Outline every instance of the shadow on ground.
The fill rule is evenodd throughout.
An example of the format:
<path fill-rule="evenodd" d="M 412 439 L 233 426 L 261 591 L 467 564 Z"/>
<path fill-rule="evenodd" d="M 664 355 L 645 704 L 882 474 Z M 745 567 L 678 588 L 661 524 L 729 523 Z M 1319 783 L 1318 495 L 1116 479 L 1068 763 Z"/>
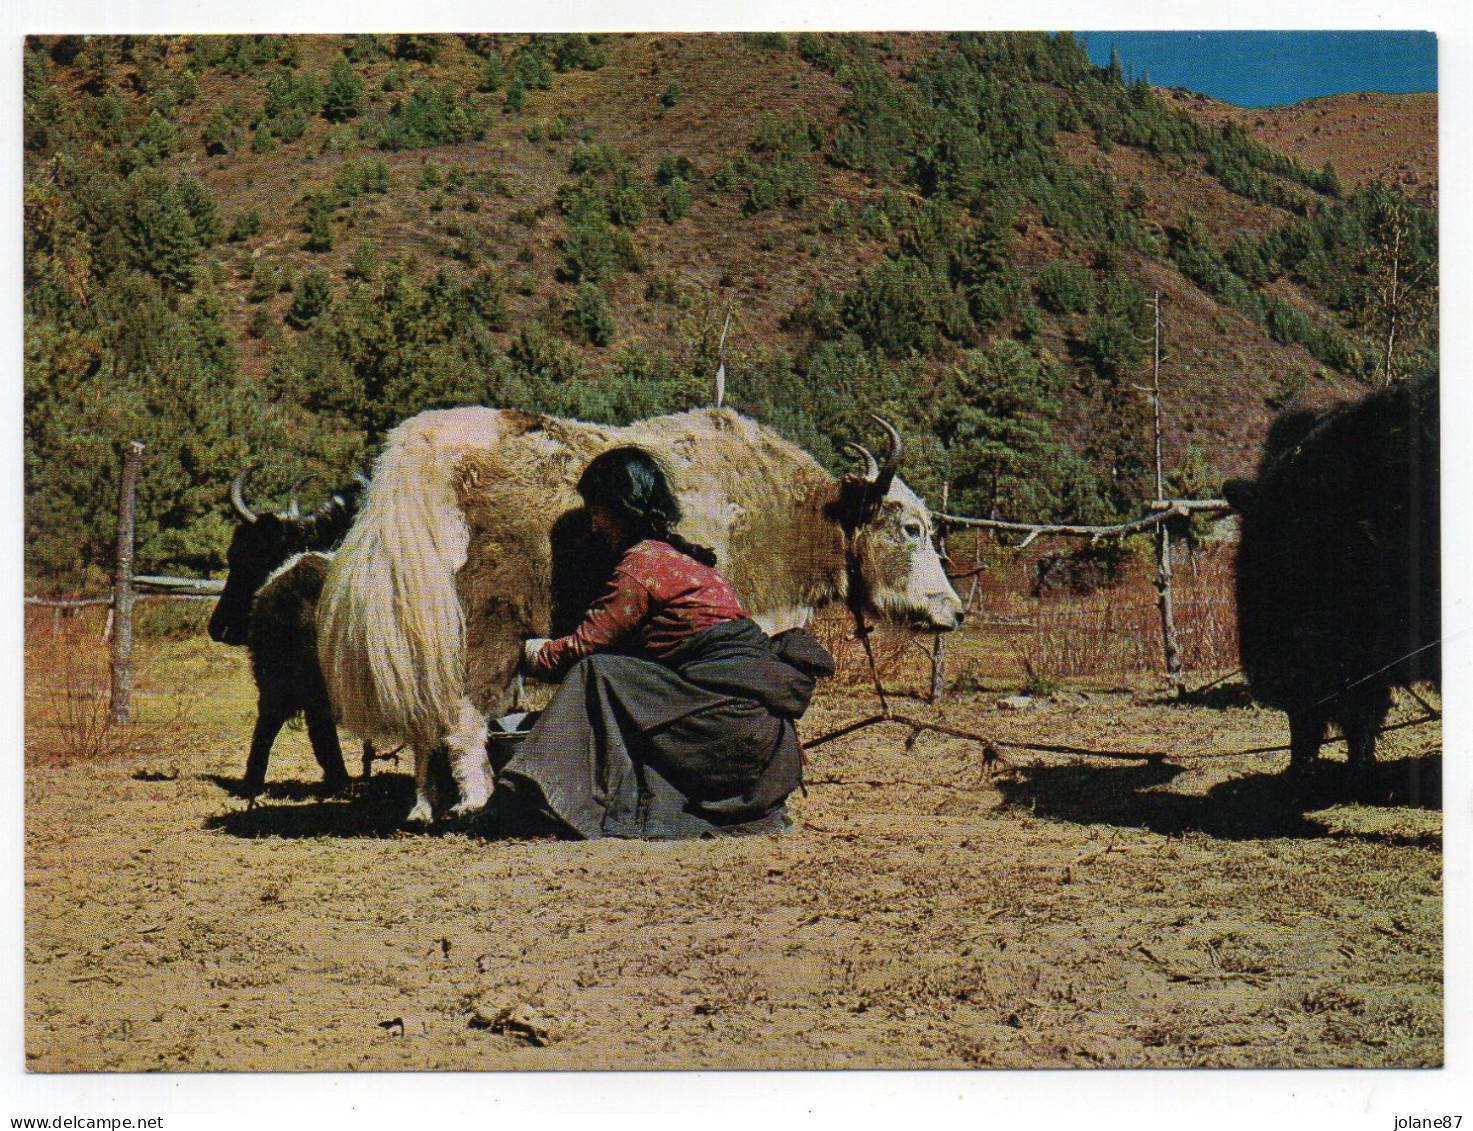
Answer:
<path fill-rule="evenodd" d="M 346 789 L 328 797 L 319 782 L 294 780 L 269 782 L 262 793 L 238 811 L 208 817 L 204 826 L 246 839 L 276 838 L 295 839 L 329 836 L 347 838 L 385 838 L 411 832 L 415 835 L 469 834 L 485 839 L 508 840 L 545 839 L 557 833 L 549 824 L 533 817 L 500 811 L 494 800 L 486 814 L 460 820 L 443 820 L 427 830 L 413 829 L 404 822 L 415 798 L 412 774 L 382 773 L 354 782 Z M 240 780 L 214 775 L 205 778 L 232 796 L 247 800 Z M 441 784 L 442 796 L 455 796 L 449 780 Z"/>
<path fill-rule="evenodd" d="M 1227 840 L 1291 837 L 1351 836 L 1391 844 L 1427 844 L 1428 836 L 1385 832 L 1357 834 L 1332 833 L 1306 813 L 1350 802 L 1345 763 L 1321 761 L 1301 794 L 1279 774 L 1250 774 L 1215 785 L 1204 795 L 1176 793 L 1164 788 L 1186 769 L 1157 754 L 1129 766 L 1089 764 L 1019 767 L 1016 780 L 999 782 L 1004 804 L 1038 815 L 1083 824 L 1104 824 L 1143 828 L 1169 836 L 1194 831 Z M 1434 810 L 1441 809 L 1441 757 L 1440 753 L 1376 764 L 1366 804 Z"/>
<path fill-rule="evenodd" d="M 308 781 L 276 781 L 268 783 L 263 793 L 239 810 L 209 817 L 204 826 L 247 839 L 268 837 L 295 838 L 328 836 L 351 837 L 389 837 L 404 829 L 404 818 L 415 801 L 412 776 L 390 772 L 352 783 L 348 790 L 333 796 L 324 796 L 320 783 Z M 217 777 L 209 779 L 235 798 L 243 796 L 239 781 Z"/>

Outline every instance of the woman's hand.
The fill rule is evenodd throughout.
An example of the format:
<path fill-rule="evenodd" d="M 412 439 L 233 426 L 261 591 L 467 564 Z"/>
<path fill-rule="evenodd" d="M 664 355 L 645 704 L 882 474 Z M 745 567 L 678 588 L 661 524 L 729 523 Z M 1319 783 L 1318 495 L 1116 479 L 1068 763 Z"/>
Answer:
<path fill-rule="evenodd" d="M 537 672 L 537 655 L 543 646 L 549 642 L 549 638 L 530 638 L 523 642 L 521 657 L 520 669 L 524 674 L 536 676 Z"/>

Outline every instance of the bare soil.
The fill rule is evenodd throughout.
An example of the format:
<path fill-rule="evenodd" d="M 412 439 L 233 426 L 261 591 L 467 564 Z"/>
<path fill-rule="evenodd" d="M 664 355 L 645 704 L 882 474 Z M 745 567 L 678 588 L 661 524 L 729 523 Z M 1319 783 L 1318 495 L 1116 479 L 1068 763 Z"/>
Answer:
<path fill-rule="evenodd" d="M 396 825 L 412 799 L 409 766 L 379 768 L 354 796 L 321 800 L 304 732 L 282 736 L 266 796 L 252 806 L 234 796 L 254 713 L 244 657 L 194 641 L 164 650 L 139 692 L 139 715 L 163 710 L 166 687 L 196 696 L 158 744 L 74 761 L 63 748 L 32 668 L 26 795 L 26 1060 L 32 1071 L 1274 1066 L 1426 1066 L 1443 1062 L 1440 725 L 1417 722 L 1383 735 L 1377 804 L 1337 803 L 1340 752 L 1332 745 L 1307 813 L 1285 803 L 1283 715 L 1251 708 L 1231 683 L 1182 705 L 1144 691 L 1065 691 L 1014 710 L 998 706 L 1007 688 L 956 694 L 938 708 L 901 697 L 896 710 L 990 736 L 1004 755 L 990 764 L 971 741 L 882 725 L 812 750 L 807 796 L 794 796 L 788 835 L 691 843 L 500 841 L 472 833 L 404 834 Z M 822 693 L 804 728 L 809 739 L 874 710 L 863 691 L 843 686 Z M 1391 723 L 1413 723 L 1426 712 L 1407 698 Z"/>

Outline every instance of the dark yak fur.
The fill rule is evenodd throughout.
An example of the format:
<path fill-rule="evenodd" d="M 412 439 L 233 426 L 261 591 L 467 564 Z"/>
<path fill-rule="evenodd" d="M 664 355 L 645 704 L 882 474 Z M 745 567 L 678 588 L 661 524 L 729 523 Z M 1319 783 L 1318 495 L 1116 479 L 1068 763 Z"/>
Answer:
<path fill-rule="evenodd" d="M 1271 427 L 1255 481 L 1229 481 L 1223 492 L 1242 517 L 1236 580 L 1241 660 L 1251 689 L 1258 701 L 1287 712 L 1291 732 L 1290 774 L 1302 780 L 1312 768 L 1329 724 L 1336 723 L 1347 741 L 1352 782 L 1358 791 L 1368 786 L 1376 738 L 1389 709 L 1391 688 L 1440 679 L 1439 397 L 1436 372 L 1409 380 L 1324 414 L 1298 413 L 1281 418 Z"/>
<path fill-rule="evenodd" d="M 288 567 L 270 578 L 257 594 L 250 608 L 248 645 L 258 696 L 258 713 L 242 788 L 251 795 L 263 789 L 271 749 L 282 726 L 299 712 L 304 715 L 313 753 L 323 772 L 325 789 L 333 792 L 347 785 L 349 778 L 344 765 L 331 703 L 317 656 L 316 608 L 331 557 L 310 551 L 297 557 Z"/>
<path fill-rule="evenodd" d="M 355 516 L 363 485 L 356 482 L 339 489 L 313 514 L 301 517 L 275 513 L 261 513 L 254 522 L 238 521 L 227 555 L 227 581 L 208 625 L 209 636 L 218 642 L 234 645 L 246 644 L 251 602 L 269 575 L 297 553 L 330 550 L 342 541 Z"/>
<path fill-rule="evenodd" d="M 260 513 L 254 522 L 239 521 L 227 554 L 228 570 L 225 587 L 209 622 L 210 638 L 222 643 L 248 646 L 258 693 L 258 715 L 241 790 L 253 795 L 263 788 L 271 747 L 283 724 L 298 713 L 304 713 L 314 755 L 323 770 L 325 787 L 334 791 L 348 782 L 329 699 L 316 653 L 315 612 L 329 558 L 314 552 L 331 549 L 343 539 L 356 513 L 362 485 L 356 481 L 337 490 L 318 511 L 303 517 L 274 513 Z M 295 555 L 302 555 L 293 567 L 267 583 L 267 579 Z"/>
<path fill-rule="evenodd" d="M 1087 596 L 1111 585 L 1118 579 L 1118 561 L 1102 558 L 1095 548 L 1090 547 L 1080 551 L 1044 554 L 1035 564 L 1030 592 L 1034 598 L 1064 594 Z"/>

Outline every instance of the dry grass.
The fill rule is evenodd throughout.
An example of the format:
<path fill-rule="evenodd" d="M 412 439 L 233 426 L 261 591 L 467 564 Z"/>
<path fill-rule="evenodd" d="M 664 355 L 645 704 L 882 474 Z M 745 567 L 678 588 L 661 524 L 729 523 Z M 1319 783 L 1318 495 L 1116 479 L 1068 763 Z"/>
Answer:
<path fill-rule="evenodd" d="M 1097 679 L 1117 682 L 1129 673 L 1164 672 L 1164 652 L 1158 595 L 1151 566 L 1134 558 L 1119 583 L 1082 599 L 1034 599 L 1029 631 L 1017 644 L 1017 658 L 1026 673 L 1039 681 L 1054 683 L 1072 679 Z M 1238 666 L 1231 548 L 1217 543 L 1176 561 L 1173 592 L 1177 638 L 1183 665 L 1189 671 L 1214 675 L 1232 671 Z"/>
<path fill-rule="evenodd" d="M 154 754 L 179 745 L 190 728 L 208 723 L 220 705 L 211 699 L 216 689 L 246 666 L 242 650 L 199 646 L 203 633 L 198 610 L 162 603 L 143 607 L 135 634 L 132 721 L 122 726 L 111 720 L 105 612 L 96 608 L 60 617 L 47 610 L 28 609 L 25 634 L 27 758 L 66 764 Z M 1032 556 L 994 550 L 987 560 L 965 628 L 944 638 L 944 686 L 951 692 L 979 688 L 1043 690 L 1063 685 L 1106 687 L 1134 686 L 1159 680 L 1164 666 L 1150 562 L 1131 559 L 1119 584 L 1089 596 L 1034 598 L 1027 591 Z M 1237 669 L 1230 547 L 1214 544 L 1178 561 L 1176 573 L 1177 622 L 1184 663 L 1191 683 L 1201 683 Z M 876 665 L 888 693 L 928 698 L 932 685 L 935 638 L 880 623 L 870 637 Z M 814 623 L 813 632 L 835 657 L 838 670 L 828 686 L 863 695 L 873 686 L 871 669 L 849 613 L 837 608 Z M 178 679 L 178 660 L 187 653 L 195 678 Z M 972 587 L 959 584 L 963 598 Z"/>
<path fill-rule="evenodd" d="M 1034 562 L 1048 547 L 1033 548 L 1027 553 L 993 547 L 977 557 L 984 564 L 975 589 L 970 581 L 958 582 L 959 595 L 971 601 L 964 629 L 944 637 L 944 683 L 951 691 L 983 687 L 1043 690 L 1063 685 L 1119 687 L 1164 680 L 1164 657 L 1153 560 L 1139 556 L 1128 558 L 1116 583 L 1089 595 L 1032 596 L 1029 591 Z M 1179 647 L 1189 683 L 1203 683 L 1238 669 L 1231 545 L 1212 543 L 1189 554 L 1178 552 L 1174 573 L 1174 602 Z M 924 697 L 931 687 L 933 638 L 913 636 L 901 629 L 879 625 L 871 638 L 876 664 L 887 690 Z M 848 613 L 834 613 L 814 624 L 814 632 L 839 661 L 833 685 L 859 691 L 872 685 L 868 664 Z M 971 557 L 970 546 L 953 548 L 958 564 Z M 1149 555 L 1149 545 L 1142 540 L 1140 550 Z"/>
<path fill-rule="evenodd" d="M 886 687 L 910 688 L 929 687 L 933 637 L 916 636 L 901 628 L 880 624 L 872 626 L 870 642 L 876 668 Z M 863 645 L 857 634 L 853 619 L 847 612 L 835 611 L 815 621 L 809 628 L 836 659 L 836 672 L 831 685 L 848 689 L 863 690 L 873 686 L 873 678 Z"/>
<path fill-rule="evenodd" d="M 201 640 L 151 645 L 169 683 L 198 686 L 218 663 L 209 697 L 180 729 L 174 776 L 141 773 L 131 758 L 27 769 L 26 1058 L 31 1071 L 512 1069 L 1419 1066 L 1442 1063 L 1441 823 L 1435 796 L 1413 796 L 1441 767 L 1436 728 L 1401 729 L 1380 760 L 1388 802 L 1303 813 L 1280 804 L 1283 714 L 1103 693 L 1007 712 L 977 694 L 909 711 L 993 736 L 1008 748 L 1009 772 L 989 772 L 976 744 L 937 732 L 908 747 L 895 727 L 873 727 L 810 753 L 807 792 L 791 799 L 798 826 L 789 836 L 675 844 L 498 840 L 464 833 L 407 834 L 397 826 L 413 795 L 408 768 L 382 769 L 353 796 L 323 799 L 304 735 L 282 743 L 266 795 L 250 806 L 229 792 L 250 730 L 250 679 L 237 651 Z M 867 713 L 866 701 L 824 685 L 804 726 L 818 733 Z M 545 1044 L 476 1020 L 505 1014 L 538 1017 Z M 988 634 L 974 630 L 958 640 L 958 659 Z"/>
<path fill-rule="evenodd" d="M 264 797 L 249 805 L 232 795 L 255 713 L 246 657 L 151 613 L 139 627 L 133 741 L 83 753 L 65 733 L 62 675 L 71 667 L 94 701 L 106 683 L 101 614 L 27 624 L 26 1058 L 31 1071 L 1002 1067 L 1405 1066 L 1442 1062 L 1440 730 L 1408 725 L 1384 736 L 1377 767 L 1386 802 L 1300 810 L 1282 803 L 1283 714 L 1105 691 L 1004 711 L 987 695 L 955 693 L 937 707 L 907 705 L 914 715 L 991 736 L 1007 749 L 1007 770 L 990 770 L 977 744 L 937 731 L 908 744 L 896 727 L 871 727 L 810 752 L 807 792 L 790 801 L 798 826 L 790 836 L 675 844 L 498 840 L 465 833 L 407 834 L 399 826 L 413 795 L 408 767 L 382 767 L 353 795 L 323 799 L 305 734 L 283 736 Z M 988 573 L 988 610 L 946 641 L 953 679 L 980 672 L 1019 678 L 1015 645 L 1035 628 L 992 622 L 1036 613 L 1012 568 Z M 853 690 L 825 681 L 803 726 L 807 735 L 835 728 L 870 712 L 862 650 L 840 618 L 819 625 Z M 877 649 L 900 694 L 926 686 L 930 668 L 920 648 L 882 630 Z M 1129 579 L 1110 597 L 1053 601 L 1043 612 L 1088 623 L 1142 585 Z M 542 1019 L 545 1045 L 476 1022 L 509 1011 Z M 1317 786 L 1334 802 L 1340 753 L 1331 752 Z M 172 727 L 151 725 L 185 689 L 193 696 Z M 1421 707 L 1400 701 L 1393 722 L 1416 722 Z M 1127 671 L 1096 676 L 1096 683 L 1152 678 Z"/>
<path fill-rule="evenodd" d="M 202 687 L 180 677 L 162 640 L 135 632 L 129 721 L 121 724 L 113 716 L 111 698 L 110 651 L 105 610 L 92 608 L 61 616 L 49 610 L 27 610 L 25 629 L 26 694 L 25 699 L 26 753 L 28 761 L 65 764 L 161 753 L 175 744 L 186 720 L 203 695 Z"/>

